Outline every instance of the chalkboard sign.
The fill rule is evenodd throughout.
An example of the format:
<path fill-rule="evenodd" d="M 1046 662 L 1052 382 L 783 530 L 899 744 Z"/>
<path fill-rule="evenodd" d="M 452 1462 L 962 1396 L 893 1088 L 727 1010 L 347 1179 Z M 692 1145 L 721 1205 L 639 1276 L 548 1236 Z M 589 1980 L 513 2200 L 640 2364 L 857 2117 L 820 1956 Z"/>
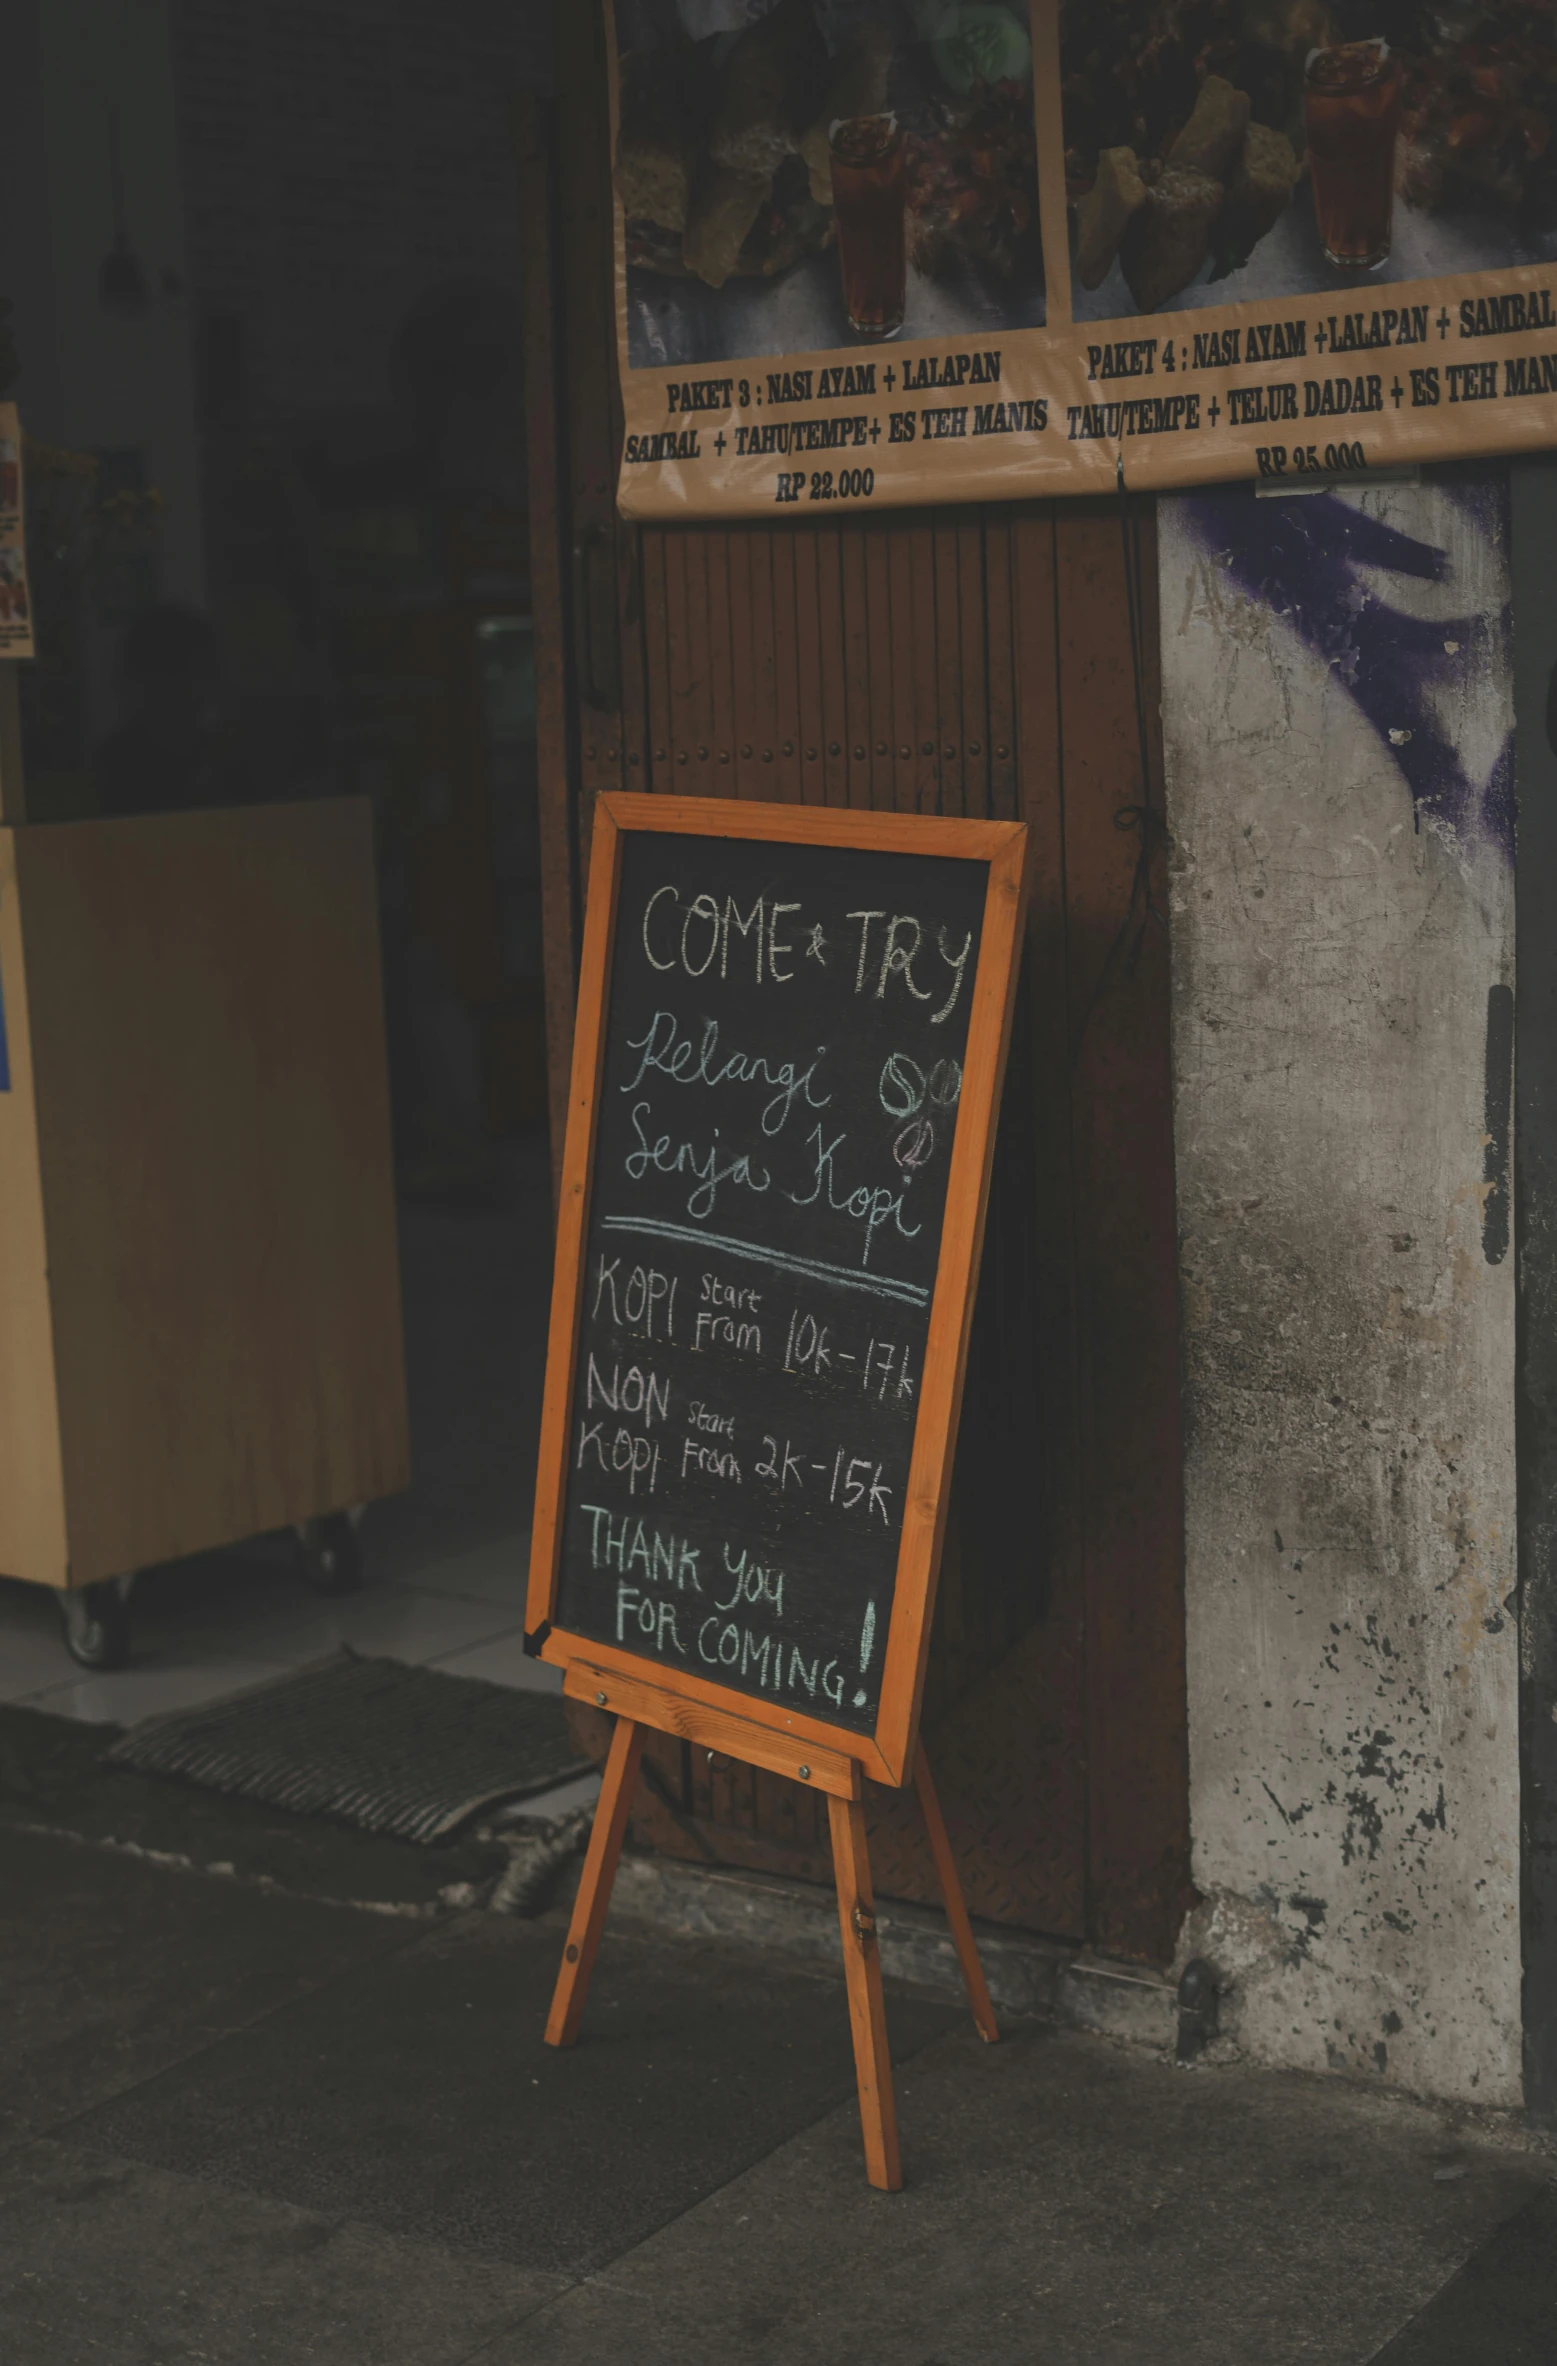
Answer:
<path fill-rule="evenodd" d="M 829 1742 L 883 1781 L 909 1780 L 1020 929 L 1026 832 L 1021 825 L 613 794 L 598 800 L 558 1243 L 530 1592 L 531 1647 L 569 1666 L 581 1660 L 789 1735 Z"/>

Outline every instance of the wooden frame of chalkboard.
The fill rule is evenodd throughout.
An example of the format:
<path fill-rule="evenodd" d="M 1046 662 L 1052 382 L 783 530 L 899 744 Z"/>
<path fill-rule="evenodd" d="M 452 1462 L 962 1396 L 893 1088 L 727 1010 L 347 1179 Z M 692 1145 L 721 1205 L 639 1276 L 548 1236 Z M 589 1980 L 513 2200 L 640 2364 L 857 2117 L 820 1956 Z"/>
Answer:
<path fill-rule="evenodd" d="M 918 1724 L 1000 1094 L 1016 987 L 1027 887 L 1027 830 L 1018 823 L 611 792 L 596 802 L 559 1215 L 527 1608 L 527 1650 L 564 1670 L 567 1695 L 800 1780 L 843 1800 L 859 1800 L 861 1775 L 897 1787 L 916 1780 Z M 660 840 L 754 840 L 778 849 L 820 848 L 984 866 L 986 872 L 950 1160 L 946 1178 L 884 1655 L 868 1731 L 763 1691 L 737 1687 L 569 1625 L 559 1606 L 590 1229 L 624 849 L 639 832 Z M 882 942 L 882 987 L 913 937 L 894 949 L 895 916 L 870 944 L 872 963 Z M 888 915 L 849 913 L 861 922 L 858 977 L 864 977 L 870 923 Z M 914 979 L 912 952 L 906 966 L 909 990 L 921 1004 L 930 998 Z"/>

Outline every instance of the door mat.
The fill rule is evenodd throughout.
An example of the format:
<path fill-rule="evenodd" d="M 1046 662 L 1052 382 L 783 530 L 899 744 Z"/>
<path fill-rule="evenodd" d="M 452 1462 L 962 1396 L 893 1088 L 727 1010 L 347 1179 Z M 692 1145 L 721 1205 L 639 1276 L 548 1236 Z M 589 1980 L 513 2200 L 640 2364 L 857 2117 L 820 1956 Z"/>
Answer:
<path fill-rule="evenodd" d="M 446 1839 L 482 1810 L 547 1789 L 594 1768 L 569 1731 L 561 1699 L 384 1659 L 361 1657 L 345 1649 L 327 1659 L 190 1710 L 156 1716 L 128 1730 L 105 1754 L 109 1763 L 171 1777 L 301 1815 L 333 1817 L 364 1829 L 430 1844 Z"/>

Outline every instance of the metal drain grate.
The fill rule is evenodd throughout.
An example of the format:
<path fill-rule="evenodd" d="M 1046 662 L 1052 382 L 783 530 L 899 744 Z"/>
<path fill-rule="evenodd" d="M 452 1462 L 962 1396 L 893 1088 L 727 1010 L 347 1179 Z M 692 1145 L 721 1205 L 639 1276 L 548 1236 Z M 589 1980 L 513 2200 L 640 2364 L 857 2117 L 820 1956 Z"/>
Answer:
<path fill-rule="evenodd" d="M 303 1815 L 326 1816 L 427 1844 L 445 1839 L 484 1808 L 549 1788 L 592 1767 L 569 1732 L 561 1698 L 342 1651 L 323 1661 L 194 1709 L 148 1719 L 125 1734 L 105 1755 L 113 1764 L 173 1777 Z"/>

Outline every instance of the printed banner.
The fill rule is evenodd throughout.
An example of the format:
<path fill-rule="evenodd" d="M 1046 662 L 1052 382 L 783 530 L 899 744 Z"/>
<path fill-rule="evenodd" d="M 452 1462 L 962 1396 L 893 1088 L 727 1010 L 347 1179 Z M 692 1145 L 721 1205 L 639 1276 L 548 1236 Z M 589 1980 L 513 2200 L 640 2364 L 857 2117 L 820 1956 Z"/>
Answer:
<path fill-rule="evenodd" d="M 1113 490 L 1250 478 L 1280 481 L 1557 445 L 1557 0 L 1337 0 L 605 0 L 611 44 L 619 338 L 626 430 L 619 502 L 636 519 L 762 514 Z"/>
<path fill-rule="evenodd" d="M 15 403 L 0 402 L 0 659 L 32 658 L 34 651 L 31 607 L 26 570 L 21 432 Z"/>

